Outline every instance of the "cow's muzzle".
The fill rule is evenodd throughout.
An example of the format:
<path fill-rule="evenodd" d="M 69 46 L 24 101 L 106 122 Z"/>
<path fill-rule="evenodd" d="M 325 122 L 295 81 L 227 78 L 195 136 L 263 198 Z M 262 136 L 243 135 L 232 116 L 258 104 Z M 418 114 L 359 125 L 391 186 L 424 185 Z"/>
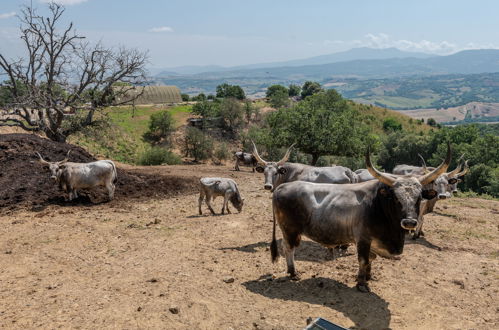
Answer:
<path fill-rule="evenodd" d="M 407 219 L 402 219 L 401 223 L 401 227 L 407 230 L 415 230 L 418 224 L 418 222 L 416 219 L 406 218 Z"/>
<path fill-rule="evenodd" d="M 438 195 L 438 199 L 441 200 L 448 198 L 449 198 L 451 197 L 449 193 L 444 193 L 446 194 L 440 194 Z"/>
<path fill-rule="evenodd" d="M 272 190 L 273 186 L 274 185 L 266 184 L 264 186 L 265 191 L 266 190 Z"/>
<path fill-rule="evenodd" d="M 51 176 L 50 178 L 55 181 L 57 181 L 57 176 Z"/>

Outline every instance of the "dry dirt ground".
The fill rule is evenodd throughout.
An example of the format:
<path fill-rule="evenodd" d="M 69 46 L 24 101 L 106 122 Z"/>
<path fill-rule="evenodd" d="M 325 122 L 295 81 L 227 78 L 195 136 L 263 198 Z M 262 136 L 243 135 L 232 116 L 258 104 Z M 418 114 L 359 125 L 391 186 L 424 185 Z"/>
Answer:
<path fill-rule="evenodd" d="M 436 213 L 425 217 L 426 238 L 416 241 L 408 240 L 401 260 L 375 259 L 373 267 L 372 293 L 360 293 L 354 288 L 357 265 L 354 247 L 350 247 L 348 256 L 332 259 L 323 247 L 305 239 L 297 251 L 297 268 L 302 274 L 302 281 L 288 281 L 283 258 L 272 265 L 268 248 L 271 237 L 272 223 L 270 194 L 262 189 L 263 176 L 246 168 L 237 173 L 229 166 L 184 165 L 133 169 L 153 175 L 166 173 L 185 177 L 220 176 L 235 178 L 246 201 L 242 213 L 212 217 L 204 204 L 202 217 L 197 212 L 197 194 L 125 201 L 117 199 L 109 203 L 93 204 L 50 205 L 36 213 L 27 208 L 1 213 L 0 219 L 0 327 L 8 328 L 231 329 L 301 329 L 306 326 L 306 319 L 320 316 L 345 327 L 364 329 L 498 329 L 499 249 L 499 201 L 454 198 L 437 204 Z M 218 198 L 214 203 L 216 211 L 220 212 L 222 199 Z"/>

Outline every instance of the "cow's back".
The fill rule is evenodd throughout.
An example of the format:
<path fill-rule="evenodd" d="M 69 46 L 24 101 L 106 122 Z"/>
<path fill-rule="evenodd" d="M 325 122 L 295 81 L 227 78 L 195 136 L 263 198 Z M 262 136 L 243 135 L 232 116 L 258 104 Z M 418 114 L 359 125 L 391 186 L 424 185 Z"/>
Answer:
<path fill-rule="evenodd" d="M 116 171 L 113 161 L 105 160 L 99 160 L 99 161 L 87 163 L 71 163 L 69 162 L 65 163 L 64 175 L 72 187 L 77 188 L 91 188 L 98 185 L 104 185 L 107 179 L 112 179 Z"/>
<path fill-rule="evenodd" d="M 334 167 L 312 167 L 308 168 L 299 175 L 297 180 L 316 183 L 334 183 L 338 184 L 351 183 L 355 180 L 352 175 L 348 176 L 348 171 L 352 171 L 346 167 L 338 166 Z"/>

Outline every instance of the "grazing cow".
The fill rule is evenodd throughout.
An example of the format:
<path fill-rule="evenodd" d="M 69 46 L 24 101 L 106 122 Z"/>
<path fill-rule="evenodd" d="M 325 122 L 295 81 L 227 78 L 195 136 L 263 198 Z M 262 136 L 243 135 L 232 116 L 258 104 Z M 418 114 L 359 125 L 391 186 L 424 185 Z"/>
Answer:
<path fill-rule="evenodd" d="M 51 177 L 68 195 L 67 200 L 70 201 L 78 197 L 77 189 L 91 189 L 100 186 L 106 187 L 109 201 L 113 199 L 115 190 L 115 185 L 117 181 L 117 172 L 115 164 L 110 160 L 102 160 L 86 163 L 80 163 L 68 162 L 69 152 L 67 157 L 63 160 L 58 162 L 49 162 L 43 159 L 40 154 L 36 152 L 41 163 L 49 168 L 51 172 Z"/>
<path fill-rule="evenodd" d="M 253 154 L 258 162 L 256 169 L 258 173 L 264 173 L 265 178 L 264 189 L 272 191 L 277 188 L 281 183 L 296 181 L 302 181 L 318 183 L 353 183 L 357 181 L 357 176 L 348 168 L 342 166 L 326 167 L 315 167 L 297 163 L 287 163 L 293 145 L 288 149 L 284 157 L 279 162 L 268 162 L 262 159 L 259 155 L 255 145 L 253 142 Z"/>
<path fill-rule="evenodd" d="M 243 204 L 243 199 L 242 199 L 235 181 L 231 179 L 225 178 L 200 178 L 200 195 L 198 200 L 199 206 L 199 214 L 202 215 L 201 205 L 204 198 L 209 209 L 214 216 L 216 214 L 210 204 L 210 201 L 215 199 L 218 196 L 223 196 L 224 200 L 221 212 L 223 215 L 226 208 L 228 213 L 231 213 L 228 206 L 228 202 L 229 200 L 236 209 L 241 212 Z"/>
<path fill-rule="evenodd" d="M 274 221 L 271 248 L 271 255 L 274 263 L 278 257 L 276 234 L 276 220 L 281 230 L 283 237 L 283 248 L 287 263 L 287 271 L 293 280 L 299 278 L 294 266 L 294 250 L 299 245 L 302 235 L 328 247 L 332 247 L 356 242 L 358 252 L 359 270 L 357 278 L 357 287 L 360 291 L 369 292 L 367 282 L 371 277 L 371 263 L 377 255 L 390 259 L 403 252 L 405 234 L 410 230 L 414 230 L 418 224 L 419 205 L 422 198 L 426 198 L 431 192 L 423 189 L 423 186 L 431 182 L 448 168 L 451 158 L 450 144 L 448 148 L 446 159 L 438 168 L 427 174 L 419 177 L 407 176 L 396 176 L 378 171 L 371 163 L 369 149 L 366 155 L 366 167 L 377 180 L 345 185 L 339 184 L 320 184 L 304 182 L 296 182 L 284 183 L 273 191 L 273 207 Z"/>
<path fill-rule="evenodd" d="M 367 169 L 359 169 L 354 172 L 357 176 L 357 182 L 364 182 L 372 180 L 375 180 L 375 177 L 372 176 Z"/>
<path fill-rule="evenodd" d="M 236 159 L 235 168 L 236 171 L 240 171 L 239 165 L 252 166 L 252 171 L 255 172 L 255 168 L 257 165 L 257 161 L 255 157 L 250 153 L 246 153 L 241 151 L 234 153 Z"/>

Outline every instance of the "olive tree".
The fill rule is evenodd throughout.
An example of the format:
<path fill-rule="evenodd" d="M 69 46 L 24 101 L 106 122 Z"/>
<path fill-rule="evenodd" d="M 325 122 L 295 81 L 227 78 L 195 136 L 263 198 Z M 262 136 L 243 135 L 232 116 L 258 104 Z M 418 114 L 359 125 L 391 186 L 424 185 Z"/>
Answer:
<path fill-rule="evenodd" d="M 101 43 L 93 44 L 85 41 L 85 37 L 75 32 L 73 23 L 63 24 L 64 7 L 55 3 L 49 3 L 47 16 L 41 16 L 33 6 L 22 7 L 19 17 L 20 23 L 20 37 L 25 48 L 24 56 L 17 59 L 10 59 L 0 51 L 0 74 L 7 82 L 2 86 L 7 89 L 8 101 L 0 111 L 0 125 L 19 127 L 27 131 L 44 132 L 51 140 L 65 142 L 66 138 L 82 128 L 93 124 L 96 111 L 120 100 L 131 102 L 141 95 L 141 89 L 134 87 L 145 82 L 145 65 L 147 61 L 147 53 L 122 47 L 116 49 L 104 47 Z M 118 81 L 122 83 L 119 88 L 113 88 Z M 130 94 L 135 96 L 123 97 Z"/>

